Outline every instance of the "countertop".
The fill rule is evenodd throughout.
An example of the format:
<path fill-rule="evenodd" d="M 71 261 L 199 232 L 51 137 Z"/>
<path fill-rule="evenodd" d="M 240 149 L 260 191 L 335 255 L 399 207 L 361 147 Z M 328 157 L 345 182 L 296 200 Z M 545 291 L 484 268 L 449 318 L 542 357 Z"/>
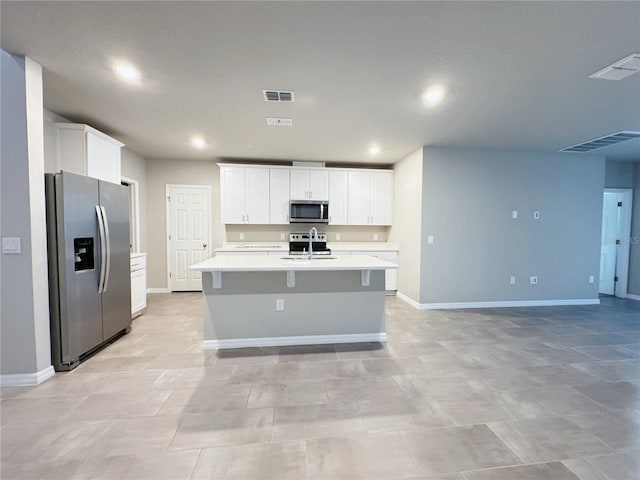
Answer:
<path fill-rule="evenodd" d="M 276 271 L 329 271 L 352 270 L 381 270 L 398 268 L 397 264 L 385 261 L 368 255 L 354 256 L 340 256 L 331 258 L 305 259 L 287 259 L 274 255 L 267 256 L 263 255 L 241 255 L 229 256 L 215 256 L 188 268 L 195 271 L 229 272 Z M 288 256 L 285 251 L 282 256 Z"/>
<path fill-rule="evenodd" d="M 215 252 L 280 252 L 287 253 L 289 246 L 288 242 L 230 242 L 223 244 L 221 248 L 216 248 Z M 398 245 L 386 242 L 327 242 L 327 247 L 334 251 L 398 251 Z"/>

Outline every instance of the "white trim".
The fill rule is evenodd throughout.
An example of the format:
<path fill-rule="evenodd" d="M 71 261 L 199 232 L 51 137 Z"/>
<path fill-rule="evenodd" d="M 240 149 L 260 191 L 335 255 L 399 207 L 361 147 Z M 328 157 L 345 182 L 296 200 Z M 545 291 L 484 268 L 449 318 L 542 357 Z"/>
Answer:
<path fill-rule="evenodd" d="M 531 307 L 538 306 L 560 306 L 583 305 L 600 305 L 600 299 L 578 299 L 556 300 L 535 300 L 513 301 L 468 302 L 444 303 L 428 303 L 420 304 L 399 293 L 398 295 L 401 299 L 420 310 L 447 309 L 464 309 L 487 308 Z"/>
<path fill-rule="evenodd" d="M 633 294 L 627 293 L 627 298 L 632 300 L 639 301 L 640 301 L 640 295 Z"/>
<path fill-rule="evenodd" d="M 171 218 L 170 203 L 169 199 L 172 188 L 206 188 L 208 197 L 208 206 L 209 216 L 208 220 L 209 226 L 208 238 L 209 252 L 212 252 L 211 241 L 213 237 L 212 206 L 213 199 L 212 196 L 212 186 L 204 184 L 166 184 L 165 208 L 166 226 L 166 277 L 167 291 L 171 292 L 171 281 L 170 277 L 171 261 L 171 242 L 169 238 L 171 231 Z"/>
<path fill-rule="evenodd" d="M 139 181 L 129 177 L 121 176 L 121 180 L 129 184 L 133 193 L 133 201 L 134 217 L 133 221 L 134 225 L 134 243 L 132 246 L 133 252 L 136 253 L 141 251 L 141 242 L 140 238 L 141 234 L 140 229 L 140 213 L 139 190 Z"/>
<path fill-rule="evenodd" d="M 150 294 L 166 293 L 170 293 L 169 289 L 167 288 L 147 288 L 147 293 Z"/>
<path fill-rule="evenodd" d="M 623 298 L 627 298 L 628 275 L 629 265 L 632 215 L 633 195 L 633 189 L 623 188 L 605 188 L 604 193 L 616 193 L 620 195 L 619 199 L 623 205 L 619 213 L 618 222 L 617 238 L 623 240 L 616 250 L 617 261 L 616 259 L 616 270 L 615 274 L 618 278 L 618 281 L 614 283 L 614 293 L 616 297 Z"/>
<path fill-rule="evenodd" d="M 54 376 L 55 372 L 53 367 L 51 365 L 38 372 L 26 374 L 6 374 L 0 375 L 0 386 L 3 387 L 30 386 L 39 384 Z"/>
<path fill-rule="evenodd" d="M 396 296 L 405 302 L 417 309 L 420 309 L 420 304 L 416 301 L 404 294 L 398 291 L 396 294 Z"/>
<path fill-rule="evenodd" d="M 232 339 L 210 340 L 203 341 L 203 349 L 222 349 L 252 347 L 280 346 L 295 345 L 308 345 L 342 343 L 375 342 L 387 342 L 387 335 L 384 333 L 354 334 L 330 335 L 291 336 L 283 337 L 242 338 Z"/>

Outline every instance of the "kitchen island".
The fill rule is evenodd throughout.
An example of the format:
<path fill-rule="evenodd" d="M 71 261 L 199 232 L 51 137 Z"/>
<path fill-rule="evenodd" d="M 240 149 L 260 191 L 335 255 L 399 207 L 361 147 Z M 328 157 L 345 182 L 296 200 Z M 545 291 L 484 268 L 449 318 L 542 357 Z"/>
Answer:
<path fill-rule="evenodd" d="M 386 341 L 384 305 L 385 299 L 385 269 L 396 269 L 399 265 L 370 256 L 338 256 L 308 259 L 304 257 L 283 256 L 265 255 L 220 256 L 210 258 L 189 268 L 202 272 L 204 336 L 204 348 L 230 348 L 263 346 Z"/>

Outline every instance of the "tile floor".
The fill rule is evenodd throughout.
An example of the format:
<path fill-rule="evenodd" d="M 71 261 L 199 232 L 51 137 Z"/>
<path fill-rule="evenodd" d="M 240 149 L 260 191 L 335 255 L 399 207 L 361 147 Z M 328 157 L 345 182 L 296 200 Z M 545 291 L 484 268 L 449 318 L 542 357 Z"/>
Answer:
<path fill-rule="evenodd" d="M 148 313 L 134 321 L 132 332 L 69 373 L 59 374 L 39 386 L 1 389 L 1 479 L 263 479 L 626 480 L 640 480 L 640 302 L 604 298 L 601 306 L 555 307 L 420 312 L 391 296 L 386 303 L 389 343 L 207 351 L 201 351 L 201 309 L 199 293 L 150 295 Z"/>

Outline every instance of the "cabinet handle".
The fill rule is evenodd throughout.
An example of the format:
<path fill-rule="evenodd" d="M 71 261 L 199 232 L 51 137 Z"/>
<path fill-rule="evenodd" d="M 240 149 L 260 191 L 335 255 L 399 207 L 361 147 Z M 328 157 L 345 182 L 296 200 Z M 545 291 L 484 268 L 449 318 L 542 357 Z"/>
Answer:
<path fill-rule="evenodd" d="M 246 218 L 246 223 L 249 223 L 249 216 L 247 213 Z"/>
<path fill-rule="evenodd" d="M 309 194 L 309 199 L 312 199 L 312 191 L 310 191 Z"/>

